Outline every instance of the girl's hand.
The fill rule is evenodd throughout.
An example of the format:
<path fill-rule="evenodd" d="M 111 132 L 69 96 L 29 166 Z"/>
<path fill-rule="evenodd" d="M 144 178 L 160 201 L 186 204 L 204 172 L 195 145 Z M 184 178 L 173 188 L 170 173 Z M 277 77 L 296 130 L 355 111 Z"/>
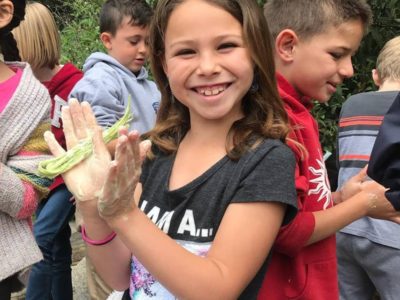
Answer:
<path fill-rule="evenodd" d="M 135 131 L 128 133 L 126 129 L 121 129 L 119 132 L 120 135 L 117 142 L 115 155 L 115 159 L 111 164 L 103 190 L 99 198 L 98 205 L 99 214 L 107 221 L 124 214 L 132 210 L 136 207 L 134 196 L 136 186 L 139 181 L 141 172 L 141 165 L 144 158 L 152 143 L 147 140 L 139 143 L 139 133 Z"/>
<path fill-rule="evenodd" d="M 93 151 L 92 155 L 62 175 L 65 182 L 69 190 L 78 202 L 93 200 L 97 200 L 103 187 L 111 161 L 110 155 L 103 141 L 102 134 L 102 129 L 98 126 L 95 118 L 89 104 L 86 101 L 81 104 L 75 99 L 70 99 L 69 103 L 69 107 L 63 107 L 62 112 L 62 117 L 67 148 L 70 149 L 86 138 L 92 138 L 93 146 Z M 52 154 L 56 157 L 62 155 L 65 151 L 56 141 L 53 134 L 46 132 L 44 136 Z"/>
<path fill-rule="evenodd" d="M 386 188 L 378 183 L 372 180 L 368 180 L 361 184 L 361 193 L 366 194 L 368 200 L 367 207 L 367 216 L 379 219 L 383 219 L 391 221 L 400 224 L 400 214 L 387 199 L 385 196 Z"/>

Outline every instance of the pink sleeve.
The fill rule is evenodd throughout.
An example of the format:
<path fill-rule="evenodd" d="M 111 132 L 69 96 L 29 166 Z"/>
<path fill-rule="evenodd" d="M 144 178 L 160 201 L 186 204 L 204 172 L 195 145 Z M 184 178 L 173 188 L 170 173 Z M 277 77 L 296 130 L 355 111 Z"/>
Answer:
<path fill-rule="evenodd" d="M 32 185 L 28 183 L 23 181 L 24 191 L 23 204 L 20 210 L 17 215 L 18 220 L 19 219 L 25 219 L 32 216 L 35 212 L 37 208 L 38 202 L 38 196 L 35 190 Z"/>

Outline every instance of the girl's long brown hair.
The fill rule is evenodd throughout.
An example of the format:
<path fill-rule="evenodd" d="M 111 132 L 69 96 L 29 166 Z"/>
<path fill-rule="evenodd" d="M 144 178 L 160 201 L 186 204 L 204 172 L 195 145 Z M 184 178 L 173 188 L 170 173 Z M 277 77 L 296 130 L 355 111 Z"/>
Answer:
<path fill-rule="evenodd" d="M 288 118 L 277 90 L 272 43 L 267 24 L 261 9 L 255 0 L 203 0 L 226 10 L 242 24 L 244 38 L 255 66 L 254 75 L 258 89 L 254 90 L 250 89 L 242 100 L 243 118 L 233 123 L 226 141 L 228 156 L 232 159 L 237 159 L 254 145 L 266 138 L 278 139 L 284 142 L 289 131 Z M 167 78 L 162 67 L 165 57 L 164 39 L 169 18 L 174 8 L 181 4 L 184 0 L 159 0 L 155 12 L 153 21 L 150 30 L 150 59 L 152 71 L 162 97 L 155 128 L 144 136 L 149 139 L 165 153 L 174 153 L 177 149 L 180 142 L 190 128 L 190 118 L 188 109 L 178 101 L 174 101 L 173 96 L 169 87 Z M 233 147 L 227 148 L 231 140 Z"/>

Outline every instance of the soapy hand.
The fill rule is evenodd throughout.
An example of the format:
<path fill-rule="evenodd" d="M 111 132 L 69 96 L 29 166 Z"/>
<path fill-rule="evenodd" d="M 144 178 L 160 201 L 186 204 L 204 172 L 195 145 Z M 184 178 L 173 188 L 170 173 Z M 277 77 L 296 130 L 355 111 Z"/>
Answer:
<path fill-rule="evenodd" d="M 393 206 L 385 196 L 386 188 L 373 180 L 369 180 L 362 183 L 361 188 L 361 193 L 367 194 L 367 209 L 368 211 L 367 216 L 375 218 L 388 220 L 400 224 L 400 214 Z"/>
<path fill-rule="evenodd" d="M 70 99 L 68 107 L 63 107 L 62 112 L 62 117 L 67 148 L 70 149 L 84 140 L 91 137 L 93 142 L 93 154 L 68 171 L 62 174 L 64 180 L 69 190 L 74 196 L 77 201 L 82 201 L 97 200 L 104 185 L 111 162 L 111 157 L 102 138 L 102 130 L 98 125 L 89 104 L 86 101 L 81 104 L 75 99 Z M 51 132 L 45 132 L 45 139 L 53 155 L 57 157 L 65 153 L 65 151 L 58 143 Z"/>
<path fill-rule="evenodd" d="M 111 163 L 105 184 L 99 198 L 98 205 L 99 215 L 105 219 L 109 220 L 122 215 L 132 210 L 136 207 L 134 196 L 134 192 L 137 184 L 140 178 L 142 162 L 151 146 L 151 142 L 147 140 L 139 142 L 139 133 L 135 131 L 128 133 L 126 130 L 122 129 L 117 143 L 115 155 L 115 160 Z"/>

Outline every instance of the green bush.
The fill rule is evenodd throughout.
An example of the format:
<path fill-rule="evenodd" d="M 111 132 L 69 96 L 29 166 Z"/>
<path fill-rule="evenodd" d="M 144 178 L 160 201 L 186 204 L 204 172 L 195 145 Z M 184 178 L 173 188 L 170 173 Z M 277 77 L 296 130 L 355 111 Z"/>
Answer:
<path fill-rule="evenodd" d="M 61 33 L 62 53 L 62 62 L 70 61 L 74 63 L 77 67 L 82 68 L 85 59 L 93 52 L 105 50 L 99 38 L 99 21 L 98 21 L 102 0 L 75 0 L 73 1 L 63 2 L 63 9 L 70 12 L 67 16 L 63 17 L 60 21 L 62 29 Z"/>

